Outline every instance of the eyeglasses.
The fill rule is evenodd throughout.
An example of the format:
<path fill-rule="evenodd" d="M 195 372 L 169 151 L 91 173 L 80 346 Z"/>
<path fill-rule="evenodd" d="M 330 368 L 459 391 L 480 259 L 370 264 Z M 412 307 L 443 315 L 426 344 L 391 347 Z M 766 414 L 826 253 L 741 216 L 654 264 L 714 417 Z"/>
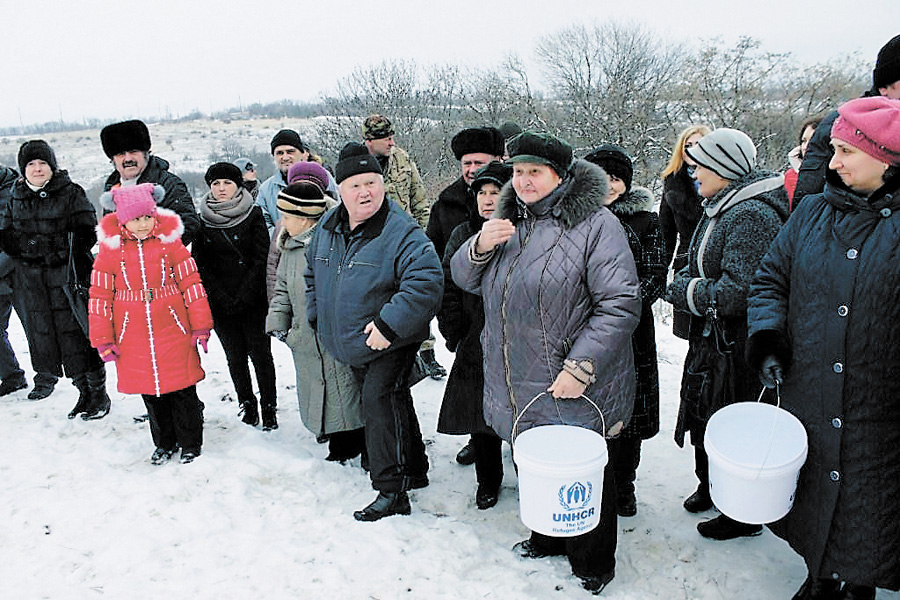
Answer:
<path fill-rule="evenodd" d="M 254 165 L 251 163 L 247 163 L 244 169 L 246 171 L 251 172 L 255 171 L 255 165 Z"/>

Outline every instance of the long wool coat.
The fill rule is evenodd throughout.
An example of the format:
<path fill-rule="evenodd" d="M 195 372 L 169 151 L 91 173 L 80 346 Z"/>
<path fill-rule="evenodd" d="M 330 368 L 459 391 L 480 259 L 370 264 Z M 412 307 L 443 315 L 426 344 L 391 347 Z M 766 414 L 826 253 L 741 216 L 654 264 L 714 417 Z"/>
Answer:
<path fill-rule="evenodd" d="M 450 261 L 455 252 L 470 238 L 479 231 L 484 220 L 478 215 L 473 215 L 470 219 L 456 227 L 447 243 L 443 260 L 445 286 L 441 308 L 437 315 L 439 328 L 450 350 L 456 353 L 446 384 L 437 426 L 438 432 L 448 434 L 494 433 L 485 423 L 483 405 L 484 359 L 480 338 L 484 323 L 484 313 L 483 304 L 480 296 L 462 290 L 452 281 Z"/>
<path fill-rule="evenodd" d="M 636 392 L 634 409 L 631 420 L 621 435 L 632 438 L 651 439 L 659 430 L 659 383 L 654 318 L 652 306 L 665 292 L 667 266 L 664 256 L 664 244 L 661 236 L 658 216 L 652 210 L 654 199 L 650 191 L 641 187 L 636 187 L 619 197 L 609 208 L 621 221 L 635 262 L 640 283 L 640 292 L 642 308 L 640 322 L 632 337 L 636 374 Z"/>
<path fill-rule="evenodd" d="M 131 394 L 161 395 L 186 388 L 205 378 L 197 350 L 192 340 L 192 332 L 212 329 L 213 322 L 208 302 L 195 262 L 181 241 L 183 226 L 179 216 L 172 211 L 159 207 L 157 211 L 157 224 L 148 238 L 139 241 L 121 225 L 114 213 L 106 215 L 97 226 L 99 249 L 91 276 L 89 315 L 91 344 L 96 348 L 109 343 L 118 344 L 120 356 L 116 362 L 119 392 Z"/>
<path fill-rule="evenodd" d="M 286 342 L 292 348 L 301 421 L 316 436 L 357 429 L 364 426 L 361 402 L 361 389 L 350 367 L 335 360 L 318 341 L 316 334 L 307 320 L 304 272 L 307 267 L 306 250 L 315 229 L 310 229 L 293 238 L 282 228 L 277 238 L 281 254 L 273 296 L 266 321 L 266 332 L 289 331 Z M 328 206 L 337 205 L 333 200 Z"/>
<path fill-rule="evenodd" d="M 60 170 L 36 193 L 21 178 L 14 184 L 11 197 L 0 217 L 0 247 L 15 260 L 14 287 L 21 303 L 27 310 L 23 311 L 24 327 L 27 335 L 32 365 L 36 371 L 61 375 L 73 376 L 102 368 L 102 363 L 76 321 L 64 292 L 68 268 L 68 234 L 72 232 L 75 267 L 83 284 L 87 285 L 92 257 L 90 250 L 96 241 L 96 213 L 81 187 L 71 181 L 66 171 Z"/>
<path fill-rule="evenodd" d="M 750 293 L 748 358 L 757 367 L 765 355 L 776 354 L 786 367 L 782 391 L 782 406 L 800 418 L 808 434 L 809 453 L 801 473 L 792 511 L 770 528 L 803 556 L 811 574 L 896 590 L 900 587 L 900 352 L 900 304 L 897 300 L 900 278 L 900 179 L 867 199 L 847 191 L 830 171 L 824 193 L 806 197 L 796 209 L 763 261 Z"/>
<path fill-rule="evenodd" d="M 666 177 L 663 183 L 663 193 L 659 211 L 660 227 L 665 243 L 665 261 L 667 265 L 671 264 L 676 275 L 687 263 L 689 246 L 694 232 L 702 214 L 701 205 L 704 199 L 699 196 L 693 180 L 688 174 L 687 165 L 683 164 L 681 170 Z M 673 313 L 673 334 L 687 340 L 691 313 L 676 309 Z"/>
<path fill-rule="evenodd" d="M 756 373 L 745 363 L 744 354 L 747 331 L 747 296 L 751 282 L 762 259 L 788 215 L 788 204 L 782 176 L 772 172 L 755 170 L 731 183 L 704 204 L 704 213 L 692 239 L 688 263 L 674 278 L 667 291 L 667 298 L 674 307 L 691 313 L 689 348 L 682 378 L 681 399 L 675 433 L 676 443 L 683 445 L 685 432 L 690 431 L 692 445 L 701 445 L 709 417 L 726 403 L 722 397 L 697 399 L 697 390 L 713 383 L 705 380 L 708 376 L 690 370 L 695 355 L 711 343 L 711 338 L 702 336 L 708 311 L 714 307 L 723 326 L 727 341 L 734 344 L 733 355 L 734 362 L 733 381 L 736 397 L 730 401 L 755 401 L 762 387 Z"/>
<path fill-rule="evenodd" d="M 511 440 L 514 419 L 524 411 L 518 427 L 518 433 L 534 426 L 562 421 L 602 432 L 604 422 L 590 404 L 578 399 L 554 400 L 547 394 L 525 412 L 526 405 L 549 387 L 562 369 L 564 359 L 593 361 L 596 379 L 584 392 L 602 410 L 607 430 L 619 422 L 628 423 L 633 408 L 635 384 L 631 337 L 639 321 L 640 305 L 639 284 L 633 258 L 619 220 L 602 205 L 608 190 L 607 178 L 599 167 L 578 159 L 567 177 L 548 197 L 529 207 L 520 201 L 509 183 L 503 188 L 497 214 L 515 223 L 517 232 L 509 241 L 495 249 L 488 263 L 475 263 L 470 255 L 471 239 L 451 259 L 452 278 L 461 289 L 482 295 L 486 323 L 481 338 L 485 356 L 484 414 L 487 424 L 504 440 Z"/>

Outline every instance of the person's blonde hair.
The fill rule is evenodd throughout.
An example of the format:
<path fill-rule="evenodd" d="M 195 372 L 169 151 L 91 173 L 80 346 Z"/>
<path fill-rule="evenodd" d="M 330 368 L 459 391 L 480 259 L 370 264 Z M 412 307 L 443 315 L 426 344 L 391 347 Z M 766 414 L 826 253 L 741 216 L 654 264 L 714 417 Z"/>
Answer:
<path fill-rule="evenodd" d="M 682 131 L 678 137 L 671 156 L 667 165 L 661 174 L 661 178 L 665 178 L 680 171 L 684 163 L 684 154 L 685 144 L 688 138 L 698 133 L 704 136 L 711 133 L 711 129 L 704 125 L 691 125 Z"/>

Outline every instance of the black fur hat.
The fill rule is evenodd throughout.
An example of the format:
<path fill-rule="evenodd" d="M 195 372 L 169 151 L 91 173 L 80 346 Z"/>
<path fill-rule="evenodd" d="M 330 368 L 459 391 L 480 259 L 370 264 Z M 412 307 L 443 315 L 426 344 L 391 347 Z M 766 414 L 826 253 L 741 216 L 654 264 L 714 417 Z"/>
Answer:
<path fill-rule="evenodd" d="M 130 120 L 109 125 L 103 128 L 100 133 L 101 143 L 105 153 L 109 158 L 127 151 L 137 150 L 149 153 L 151 146 L 151 140 L 149 131 L 145 123 L 139 120 Z"/>
<path fill-rule="evenodd" d="M 48 164 L 54 173 L 58 170 L 55 154 L 51 147 L 43 140 L 32 140 L 22 144 L 18 152 L 17 160 L 20 172 L 24 178 L 25 174 L 25 168 L 30 161 L 37 160 L 42 160 Z"/>
<path fill-rule="evenodd" d="M 610 175 L 614 176 L 622 181 L 625 185 L 625 192 L 631 191 L 633 176 L 633 165 L 631 159 L 623 148 L 614 144 L 602 144 L 586 156 L 585 160 L 601 167 Z"/>
<path fill-rule="evenodd" d="M 243 179 L 242 172 L 238 167 L 231 163 L 223 162 L 219 162 L 210 166 L 207 171 L 204 178 L 209 187 L 213 181 L 220 179 L 227 179 L 233 181 L 238 187 L 242 187 Z"/>
<path fill-rule="evenodd" d="M 467 128 L 457 133 L 451 140 L 451 148 L 457 160 L 461 160 L 463 155 L 474 153 L 485 153 L 493 156 L 502 157 L 505 151 L 505 138 L 499 130 L 493 127 Z"/>
<path fill-rule="evenodd" d="M 301 151 L 307 150 L 307 148 L 299 135 L 296 131 L 289 129 L 281 129 L 272 139 L 270 145 L 273 156 L 278 146 L 285 145 L 294 147 Z"/>

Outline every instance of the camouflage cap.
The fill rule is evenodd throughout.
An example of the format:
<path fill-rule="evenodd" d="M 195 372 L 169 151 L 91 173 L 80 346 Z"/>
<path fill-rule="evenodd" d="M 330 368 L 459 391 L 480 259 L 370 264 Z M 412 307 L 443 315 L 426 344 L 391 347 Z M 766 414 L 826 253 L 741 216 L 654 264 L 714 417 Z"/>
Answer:
<path fill-rule="evenodd" d="M 396 134 L 391 122 L 387 117 L 377 114 L 373 114 L 366 118 L 362 126 L 362 135 L 365 140 L 372 140 L 386 138 Z"/>

